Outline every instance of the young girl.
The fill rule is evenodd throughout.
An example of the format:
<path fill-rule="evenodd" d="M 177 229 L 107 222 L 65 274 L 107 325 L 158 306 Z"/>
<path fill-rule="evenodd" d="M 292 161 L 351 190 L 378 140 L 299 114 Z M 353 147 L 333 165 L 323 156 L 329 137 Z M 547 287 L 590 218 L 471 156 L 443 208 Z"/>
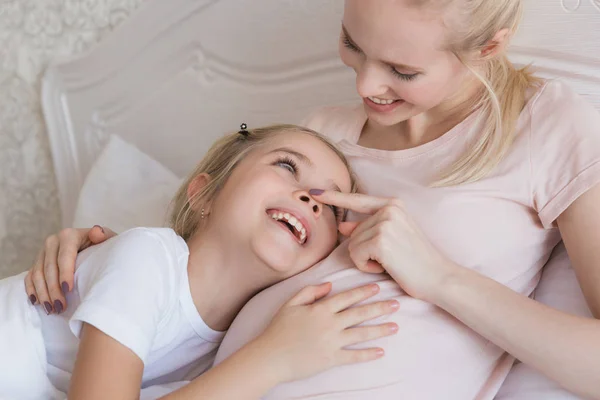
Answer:
<path fill-rule="evenodd" d="M 10 306 L 2 308 L 0 343 L 0 398 L 58 398 L 68 391 L 70 399 L 137 399 L 143 386 L 196 378 L 210 367 L 225 330 L 247 300 L 262 289 L 302 271 L 326 257 L 337 244 L 337 227 L 342 211 L 315 201 L 307 190 L 316 185 L 350 193 L 355 187 L 345 159 L 332 145 L 312 131 L 293 126 L 277 126 L 232 134 L 217 142 L 176 195 L 171 220 L 172 228 L 135 228 L 80 254 L 73 288 L 67 296 L 70 307 L 64 311 L 55 306 L 56 315 L 40 318 L 41 308 L 28 305 L 21 275 L 0 282 L 0 299 Z M 396 325 L 354 326 L 396 310 L 395 300 L 348 308 L 376 294 L 378 285 L 370 285 L 319 301 L 331 290 L 329 284 L 304 288 L 282 308 L 269 328 L 228 362 L 200 377 L 174 394 L 180 398 L 238 399 L 259 397 L 277 383 L 302 378 L 336 365 L 376 359 L 382 355 L 382 349 L 344 350 L 346 346 L 395 333 Z"/>

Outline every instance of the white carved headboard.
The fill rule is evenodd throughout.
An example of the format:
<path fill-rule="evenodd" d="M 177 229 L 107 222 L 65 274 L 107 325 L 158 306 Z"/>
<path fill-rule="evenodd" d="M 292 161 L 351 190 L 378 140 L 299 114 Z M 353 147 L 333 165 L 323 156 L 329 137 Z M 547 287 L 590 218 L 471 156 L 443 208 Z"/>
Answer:
<path fill-rule="evenodd" d="M 48 69 L 43 84 L 43 108 L 48 128 L 59 192 L 64 226 L 70 226 L 81 185 L 109 133 L 118 134 L 180 175 L 186 174 L 200 158 L 214 138 L 237 128 L 242 121 L 257 126 L 279 122 L 298 123 L 311 111 L 324 105 L 356 102 L 353 72 L 342 65 L 337 56 L 337 43 L 343 6 L 343 0 L 146 0 L 134 16 L 88 53 L 75 59 L 57 63 Z M 600 0 L 525 0 L 527 7 L 525 21 L 512 49 L 512 57 L 519 63 L 534 62 L 545 76 L 562 76 L 600 108 Z"/>

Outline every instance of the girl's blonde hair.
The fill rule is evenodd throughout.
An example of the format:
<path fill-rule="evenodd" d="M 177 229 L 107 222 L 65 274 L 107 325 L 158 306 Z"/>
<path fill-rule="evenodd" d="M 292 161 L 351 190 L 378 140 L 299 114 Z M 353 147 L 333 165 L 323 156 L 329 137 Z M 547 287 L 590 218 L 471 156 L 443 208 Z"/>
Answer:
<path fill-rule="evenodd" d="M 447 23 L 453 34 L 448 47 L 482 84 L 484 88 L 473 102 L 473 109 L 480 109 L 483 125 L 477 141 L 470 150 L 455 162 L 449 169 L 434 185 L 439 186 L 447 186 L 473 182 L 482 178 L 498 165 L 509 149 L 514 139 L 517 122 L 527 100 L 528 90 L 540 85 L 541 80 L 533 75 L 529 68 L 516 69 L 504 52 L 489 56 L 484 56 L 475 61 L 468 58 L 475 52 L 479 55 L 492 40 L 497 32 L 507 28 L 511 37 L 516 32 L 523 13 L 522 0 L 412 0 L 421 6 L 433 3 L 437 6 L 453 6 L 458 12 L 458 20 Z M 469 64 L 474 61 L 484 67 L 477 68 Z"/>
<path fill-rule="evenodd" d="M 255 150 L 264 145 L 272 138 L 278 135 L 293 133 L 301 133 L 317 138 L 326 145 L 342 160 L 349 172 L 352 185 L 352 192 L 357 191 L 357 184 L 348 162 L 344 155 L 330 142 L 320 134 L 312 130 L 294 125 L 275 125 L 266 127 L 248 130 L 246 134 L 237 132 L 225 136 L 214 143 L 195 169 L 180 187 L 172 202 L 171 209 L 170 224 L 173 230 L 186 241 L 198 230 L 202 211 L 198 211 L 204 205 L 214 200 L 234 170 L 242 160 Z M 188 187 L 200 174 L 206 174 L 210 176 L 209 182 L 191 197 L 188 196 Z"/>

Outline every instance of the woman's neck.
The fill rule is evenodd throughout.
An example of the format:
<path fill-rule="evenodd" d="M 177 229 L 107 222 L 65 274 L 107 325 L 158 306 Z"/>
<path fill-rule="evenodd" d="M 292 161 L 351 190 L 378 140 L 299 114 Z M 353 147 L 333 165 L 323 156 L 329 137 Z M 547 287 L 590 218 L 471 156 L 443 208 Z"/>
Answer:
<path fill-rule="evenodd" d="M 197 310 L 206 324 L 214 330 L 223 331 L 227 329 L 237 314 L 249 299 L 259 291 L 273 283 L 274 279 L 272 272 L 268 267 L 250 252 L 233 246 L 226 240 L 219 239 L 219 236 L 206 232 L 191 238 L 188 242 L 189 251 L 188 272 L 191 295 Z"/>
<path fill-rule="evenodd" d="M 361 146 L 385 150 L 404 150 L 420 146 L 439 138 L 466 119 L 476 109 L 473 99 L 478 97 L 478 93 L 482 87 L 475 82 L 470 82 L 471 90 L 464 90 L 458 95 L 445 101 L 436 107 L 392 126 L 382 126 L 368 120 L 364 126 L 359 142 Z"/>

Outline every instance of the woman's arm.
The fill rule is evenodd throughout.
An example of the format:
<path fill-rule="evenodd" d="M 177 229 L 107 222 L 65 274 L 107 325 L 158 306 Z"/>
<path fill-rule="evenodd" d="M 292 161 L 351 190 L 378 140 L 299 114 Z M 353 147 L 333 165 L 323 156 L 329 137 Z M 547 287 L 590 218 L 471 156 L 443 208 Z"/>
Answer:
<path fill-rule="evenodd" d="M 367 272 L 377 271 L 379 263 L 411 295 L 437 305 L 492 342 L 523 362 L 539 370 L 572 392 L 594 399 L 600 399 L 600 321 L 567 314 L 537 302 L 479 273 L 452 263 L 435 249 L 409 217 L 398 200 L 325 192 L 318 201 L 373 215 L 360 224 L 346 223 L 341 227 L 342 233 L 350 236 L 349 251 L 357 267 Z M 590 307 L 597 317 L 600 308 L 600 251 L 597 247 L 600 239 L 600 185 L 580 196 L 559 218 L 558 224 L 573 265 Z"/>
<path fill-rule="evenodd" d="M 69 400 L 102 400 L 106 399 L 123 400 L 138 399 L 142 380 L 143 368 L 143 363 L 135 353 L 111 337 L 91 325 L 84 323 L 82 330 L 77 356 L 68 395 Z"/>
<path fill-rule="evenodd" d="M 97 225 L 88 229 L 68 228 L 46 238 L 45 242 L 40 251 L 34 265 L 26 276 L 25 283 L 27 294 L 32 304 L 42 305 L 48 313 L 60 313 L 67 308 L 65 294 L 73 288 L 76 259 L 78 252 L 96 244 L 101 243 L 117 234 L 108 228 Z"/>

